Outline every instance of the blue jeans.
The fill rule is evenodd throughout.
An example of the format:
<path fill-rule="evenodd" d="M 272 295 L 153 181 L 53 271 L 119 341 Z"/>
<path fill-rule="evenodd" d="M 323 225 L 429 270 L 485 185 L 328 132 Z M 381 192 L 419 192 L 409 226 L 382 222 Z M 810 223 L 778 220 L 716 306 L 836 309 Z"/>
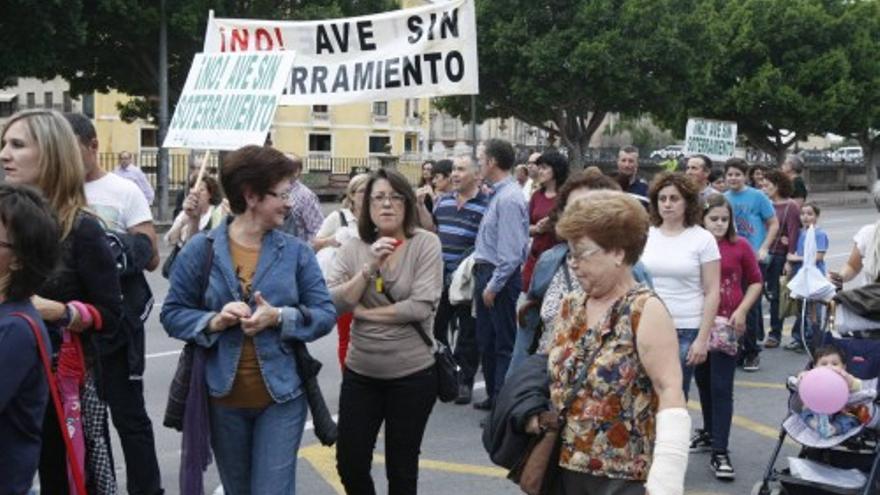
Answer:
<path fill-rule="evenodd" d="M 733 396 L 734 378 L 736 367 L 736 357 L 720 352 L 708 352 L 708 357 L 706 361 L 695 368 L 695 379 L 697 384 L 703 418 L 703 430 L 710 434 L 712 439 L 712 450 L 716 452 L 727 452 L 733 413 Z"/>
<path fill-rule="evenodd" d="M 485 378 L 486 392 L 489 398 L 493 399 L 503 384 L 511 359 L 517 332 L 516 317 L 516 302 L 521 290 L 521 278 L 520 271 L 518 267 L 507 281 L 504 287 L 495 295 L 494 306 L 490 309 L 483 304 L 482 294 L 492 276 L 495 268 L 492 264 L 476 264 L 474 271 L 475 283 L 474 299 L 476 304 L 476 329 L 477 343 L 480 350 L 483 372 Z"/>
<path fill-rule="evenodd" d="M 211 442 L 222 484 L 226 495 L 259 495 L 270 494 L 287 495 L 295 493 L 296 465 L 297 453 L 302 437 L 307 410 L 305 394 L 284 403 L 274 403 L 265 408 L 233 408 L 210 403 L 211 427 Z"/>
<path fill-rule="evenodd" d="M 694 342 L 698 334 L 699 329 L 695 328 L 685 328 L 683 329 L 677 329 L 680 363 L 682 370 L 682 384 L 685 397 L 687 400 L 691 379 L 695 368 L 686 364 L 688 352 L 692 343 Z"/>

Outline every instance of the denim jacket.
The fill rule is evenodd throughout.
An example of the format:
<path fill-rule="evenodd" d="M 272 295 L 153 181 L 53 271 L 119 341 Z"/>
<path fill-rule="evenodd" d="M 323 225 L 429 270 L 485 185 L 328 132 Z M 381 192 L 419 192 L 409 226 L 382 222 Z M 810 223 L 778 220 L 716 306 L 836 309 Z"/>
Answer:
<path fill-rule="evenodd" d="M 287 234 L 274 230 L 264 236 L 257 267 L 252 285 L 254 294 L 259 290 L 270 305 L 282 308 L 282 325 L 259 332 L 254 338 L 260 368 L 269 393 L 276 402 L 286 402 L 301 395 L 301 379 L 298 374 L 290 340 L 310 342 L 330 332 L 335 322 L 336 312 L 313 252 L 307 245 Z M 244 336 L 239 324 L 220 332 L 207 332 L 208 323 L 227 303 L 242 300 L 241 289 L 234 270 L 229 247 L 227 220 L 211 231 L 197 234 L 183 247 L 173 265 L 169 291 L 161 311 L 160 319 L 167 333 L 172 337 L 199 345 L 206 349 L 206 382 L 211 396 L 220 397 L 230 393 L 237 370 Z M 207 290 L 204 299 L 200 293 L 207 250 L 212 244 L 214 253 Z M 255 303 L 251 299 L 248 303 L 254 310 Z M 208 236 L 214 241 L 208 244 Z"/>

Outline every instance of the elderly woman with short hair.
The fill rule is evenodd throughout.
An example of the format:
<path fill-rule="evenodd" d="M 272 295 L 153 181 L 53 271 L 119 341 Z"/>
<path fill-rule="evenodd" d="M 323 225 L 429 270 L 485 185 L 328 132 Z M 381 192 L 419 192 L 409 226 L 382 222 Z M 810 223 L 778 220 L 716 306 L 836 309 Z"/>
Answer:
<path fill-rule="evenodd" d="M 549 352 L 550 399 L 562 422 L 557 494 L 611 493 L 624 495 L 650 493 L 682 493 L 687 462 L 690 421 L 682 391 L 680 365 L 667 357 L 677 353 L 677 338 L 672 320 L 664 305 L 653 291 L 635 281 L 631 271 L 646 243 L 648 217 L 640 203 L 623 192 L 597 191 L 567 207 L 555 229 L 569 245 L 568 263 L 584 290 L 584 294 L 571 294 L 564 299 L 555 326 L 556 335 Z M 527 422 L 527 432 L 538 433 L 543 426 L 536 415 Z"/>
<path fill-rule="evenodd" d="M 184 246 L 172 268 L 169 293 L 162 308 L 161 321 L 168 334 L 204 349 L 205 377 L 210 398 L 209 413 L 212 446 L 225 494 L 254 494 L 295 494 L 296 458 L 306 419 L 306 399 L 292 350 L 295 341 L 310 342 L 331 331 L 336 314 L 312 249 L 300 240 L 279 230 L 290 210 L 288 201 L 296 165 L 279 151 L 268 147 L 246 146 L 228 154 L 221 171 L 221 180 L 233 214 L 210 232 L 198 234 Z"/>

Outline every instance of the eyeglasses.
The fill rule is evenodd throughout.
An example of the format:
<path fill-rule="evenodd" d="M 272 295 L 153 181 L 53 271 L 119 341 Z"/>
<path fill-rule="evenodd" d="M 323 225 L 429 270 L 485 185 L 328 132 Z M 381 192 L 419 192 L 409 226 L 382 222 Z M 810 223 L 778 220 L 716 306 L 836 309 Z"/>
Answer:
<path fill-rule="evenodd" d="M 283 201 L 287 201 L 291 198 L 292 194 L 289 191 L 281 193 L 277 193 L 273 191 L 267 191 L 266 194 L 277 198 L 282 200 Z"/>
<path fill-rule="evenodd" d="M 602 248 L 598 246 L 578 253 L 571 251 L 567 254 L 566 259 L 567 263 L 571 266 L 576 266 L 580 261 L 585 261 L 592 256 L 602 250 Z"/>
<path fill-rule="evenodd" d="M 7 241 L 4 241 L 0 240 L 0 247 L 9 249 L 13 249 L 15 245 Z"/>
<path fill-rule="evenodd" d="M 388 195 L 383 194 L 371 195 L 370 199 L 373 205 L 384 205 L 386 201 L 395 206 L 399 206 L 404 204 L 405 200 L 405 196 L 398 194 L 392 194 Z"/>

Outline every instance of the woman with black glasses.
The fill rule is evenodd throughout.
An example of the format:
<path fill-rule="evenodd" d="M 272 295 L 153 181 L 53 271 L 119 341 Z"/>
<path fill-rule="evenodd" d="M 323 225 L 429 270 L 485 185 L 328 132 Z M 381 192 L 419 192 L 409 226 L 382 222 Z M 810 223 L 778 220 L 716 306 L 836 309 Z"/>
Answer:
<path fill-rule="evenodd" d="M 327 281 L 338 313 L 353 311 L 354 316 L 339 402 L 339 438 L 337 448 L 337 468 L 347 494 L 376 494 L 370 473 L 373 451 L 380 427 L 385 426 L 386 472 L 390 494 L 417 494 L 419 452 L 427 421 L 436 399 L 438 385 L 432 349 L 419 335 L 419 325 L 426 336 L 432 336 L 434 315 L 442 289 L 443 268 L 440 242 L 436 235 L 417 227 L 416 197 L 411 186 L 403 176 L 394 171 L 378 170 L 367 182 L 358 227 L 360 239 L 351 239 L 342 245 Z"/>

